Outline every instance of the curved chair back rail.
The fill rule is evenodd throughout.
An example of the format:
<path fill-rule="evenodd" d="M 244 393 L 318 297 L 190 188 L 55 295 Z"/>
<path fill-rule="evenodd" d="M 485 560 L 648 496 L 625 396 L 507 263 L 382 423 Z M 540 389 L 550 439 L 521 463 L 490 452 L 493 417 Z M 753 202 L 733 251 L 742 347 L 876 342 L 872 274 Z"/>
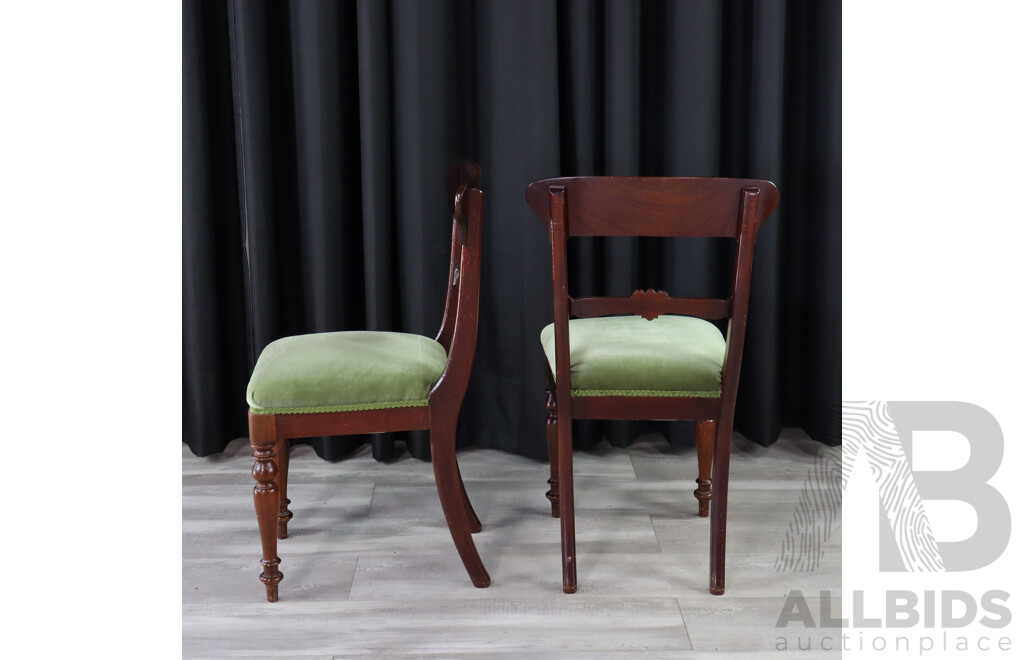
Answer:
<path fill-rule="evenodd" d="M 437 339 L 391 333 L 336 333 L 291 337 L 273 353 L 273 364 L 258 364 L 249 388 L 252 406 L 257 375 L 289 396 L 301 398 L 303 392 L 316 392 L 316 406 L 303 407 L 301 400 L 291 408 L 249 408 L 250 441 L 254 450 L 254 499 L 263 550 L 261 581 L 265 586 L 268 601 L 275 602 L 283 575 L 278 569 L 277 540 L 288 538 L 287 527 L 294 514 L 288 509 L 287 486 L 290 442 L 292 438 L 429 429 L 433 470 L 446 521 L 460 557 L 475 587 L 486 587 L 491 583 L 471 536 L 482 528 L 467 496 L 455 455 L 455 432 L 459 410 L 467 388 L 476 345 L 480 272 L 483 193 L 479 190 L 480 168 L 474 162 L 458 161 L 450 165 L 447 175 L 452 230 L 451 257 L 444 313 Z M 361 387 L 349 387 L 340 379 L 353 378 L 344 371 L 304 375 L 300 366 L 309 362 L 304 346 L 329 346 L 339 364 L 360 359 L 344 347 L 371 343 L 377 336 L 385 346 L 399 346 L 398 337 L 416 359 L 421 381 L 402 383 L 403 387 L 383 386 L 375 402 L 345 400 L 356 392 L 365 398 L 373 395 L 373 364 L 367 364 Z M 400 363 L 386 375 L 392 380 L 409 371 Z M 359 334 L 361 344 L 348 338 Z M 399 400 L 386 395 L 399 392 Z M 270 353 L 265 348 L 261 360 Z"/>
<path fill-rule="evenodd" d="M 565 221 L 569 236 L 643 236 L 738 237 L 740 233 L 740 219 L 743 202 L 740 191 L 748 187 L 759 192 L 755 232 L 775 209 L 779 199 L 777 189 L 773 183 L 761 180 L 702 177 L 563 177 L 536 181 L 527 188 L 527 200 L 534 212 L 546 223 L 551 218 L 550 194 L 553 188 L 564 189 L 566 207 L 572 209 Z"/>
<path fill-rule="evenodd" d="M 551 472 L 549 496 L 553 516 L 561 517 L 563 554 L 563 589 L 569 594 L 577 589 L 572 479 L 571 424 L 559 422 L 576 418 L 605 419 L 691 419 L 697 421 L 699 515 L 712 517 L 710 592 L 724 593 L 725 526 L 730 441 L 747 317 L 754 242 L 758 231 L 779 202 L 777 186 L 765 180 L 694 177 L 564 177 L 536 181 L 527 188 L 527 203 L 546 225 L 552 250 L 553 316 L 553 355 L 548 353 L 548 381 L 547 424 Z M 666 291 L 638 290 L 628 297 L 589 297 L 574 299 L 568 290 L 567 239 L 578 236 L 724 237 L 736 239 L 735 265 L 729 299 L 672 298 Z M 573 386 L 574 369 L 582 380 L 617 358 L 624 367 L 642 347 L 644 332 L 638 332 L 636 342 L 623 342 L 621 328 L 617 339 L 603 342 L 590 324 L 589 344 L 575 352 L 570 342 L 570 319 L 596 319 L 623 314 L 635 315 L 650 323 L 665 315 L 686 315 L 708 320 L 729 319 L 719 364 L 720 390 L 694 390 L 662 384 L 672 380 L 675 356 L 680 371 L 691 368 L 697 354 L 683 345 L 693 337 L 678 333 L 680 350 L 666 351 L 667 374 L 651 377 L 659 386 L 650 390 L 637 385 L 646 374 L 632 374 L 629 386 L 618 387 L 612 380 L 597 390 Z M 651 331 L 649 327 L 634 325 L 637 330 Z"/>
<path fill-rule="evenodd" d="M 451 252 L 447 294 L 441 326 L 436 339 L 446 350 L 450 350 L 458 305 L 462 271 L 464 270 L 462 263 L 463 249 L 469 238 L 469 224 L 471 216 L 466 207 L 469 203 L 468 191 L 478 189 L 481 173 L 479 166 L 468 161 L 457 161 L 449 167 L 447 175 L 447 189 L 452 223 Z M 479 258 L 475 264 L 479 269 Z M 479 239 L 479 231 L 475 232 Z M 475 251 L 478 255 L 479 247 Z"/>

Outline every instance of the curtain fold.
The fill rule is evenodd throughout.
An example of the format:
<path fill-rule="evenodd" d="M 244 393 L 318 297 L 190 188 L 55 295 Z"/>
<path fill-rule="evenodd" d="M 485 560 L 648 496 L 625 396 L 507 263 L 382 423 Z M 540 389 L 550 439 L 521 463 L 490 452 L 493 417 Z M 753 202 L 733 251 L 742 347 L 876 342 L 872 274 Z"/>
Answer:
<path fill-rule="evenodd" d="M 759 237 L 735 428 L 763 446 L 775 441 L 782 426 L 800 426 L 822 443 L 839 442 L 840 334 L 840 5 L 839 1 L 554 0 L 359 0 L 355 3 L 187 0 L 183 12 L 183 439 L 198 456 L 217 453 L 232 439 L 246 435 L 244 386 L 262 347 L 283 335 L 368 328 L 434 335 L 440 322 L 447 275 L 449 221 L 444 181 L 446 164 L 460 157 L 483 167 L 484 251 L 477 355 L 459 426 L 459 444 L 493 447 L 537 458 L 546 458 L 543 357 L 537 334 L 552 317 L 550 251 L 544 228 L 524 202 L 525 187 L 535 179 L 565 175 L 735 176 L 773 179 L 779 186 L 782 203 Z M 636 287 L 664 288 L 679 296 L 722 295 L 727 287 L 731 246 L 721 240 L 575 239 L 569 245 L 571 293 L 628 295 Z M 665 434 L 673 444 L 693 443 L 692 423 L 586 422 L 575 428 L 580 447 L 606 439 L 623 446 L 649 430 Z M 430 457 L 425 432 L 310 440 L 320 456 L 336 460 L 372 439 L 375 458 L 387 459 L 400 439 L 415 457 Z"/>

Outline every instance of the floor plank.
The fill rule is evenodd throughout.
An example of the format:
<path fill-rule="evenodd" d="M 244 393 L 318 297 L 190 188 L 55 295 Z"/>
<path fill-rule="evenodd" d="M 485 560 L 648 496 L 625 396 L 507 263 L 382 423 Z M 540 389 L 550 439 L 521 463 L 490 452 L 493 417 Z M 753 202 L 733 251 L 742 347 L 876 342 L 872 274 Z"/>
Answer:
<path fill-rule="evenodd" d="M 781 649 L 809 653 L 805 657 L 840 657 L 840 630 L 832 628 L 805 628 L 801 625 L 777 627 L 786 599 L 785 595 L 769 598 L 740 598 L 729 596 L 716 597 L 711 603 L 705 599 L 679 598 L 680 610 L 685 620 L 694 649 L 706 651 L 776 651 Z M 806 602 L 816 619 L 821 606 L 820 598 L 807 596 Z M 841 616 L 841 598 L 830 599 L 831 612 L 836 616 Z"/>
<path fill-rule="evenodd" d="M 542 594 L 555 598 L 561 598 L 560 554 L 557 549 L 543 554 L 517 549 L 487 554 L 487 565 L 493 579 L 489 589 L 472 589 L 456 556 L 439 555 L 413 560 L 397 555 L 372 557 L 361 556 L 352 585 L 351 598 L 366 600 L 410 600 L 455 597 L 462 599 L 529 598 Z M 571 599 L 598 598 L 689 597 L 703 599 L 708 595 L 709 556 L 707 552 L 682 554 L 614 552 L 586 552 L 580 549 L 578 565 L 579 590 Z M 792 588 L 817 595 L 820 589 L 838 588 L 837 576 L 841 574 L 841 559 L 838 552 L 829 552 L 818 571 L 781 575 L 773 569 L 775 554 L 736 552 L 729 555 L 727 567 L 727 595 L 739 597 L 786 596 Z"/>
<path fill-rule="evenodd" d="M 742 651 L 634 651 L 625 652 L 609 652 L 591 651 L 579 653 L 562 651 L 549 653 L 533 651 L 526 653 L 494 653 L 394 654 L 390 653 L 374 656 L 380 660 L 547 660 L 741 660 L 807 660 L 812 657 L 806 652 Z M 335 655 L 337 659 L 354 657 L 353 656 Z"/>
<path fill-rule="evenodd" d="M 548 471 L 546 463 L 491 450 L 472 449 L 458 452 L 467 489 L 485 530 L 473 536 L 493 580 L 490 589 L 473 588 L 455 550 L 438 503 L 431 465 L 403 454 L 387 464 L 373 461 L 367 446 L 341 462 L 322 461 L 305 444 L 293 448 L 289 484 L 293 513 L 289 538 L 278 542 L 284 576 L 279 603 L 267 603 L 259 579 L 261 551 L 252 500 L 251 451 L 245 438 L 232 442 L 223 454 L 199 459 L 182 447 L 182 614 L 183 658 L 396 658 L 519 660 L 524 658 L 690 660 L 713 658 L 784 659 L 827 656 L 798 650 L 830 633 L 823 630 L 811 641 L 802 628 L 774 628 L 788 591 L 802 589 L 813 608 L 820 590 L 838 594 L 841 586 L 841 529 L 822 546 L 816 571 L 794 573 L 775 571 L 775 563 L 809 471 L 826 449 L 792 429 L 775 446 L 765 449 L 736 436 L 731 471 L 726 596 L 714 597 L 707 593 L 709 522 L 696 516 L 694 448 L 672 448 L 662 438 L 648 437 L 623 450 L 604 445 L 575 454 L 579 593 L 561 593 L 559 523 L 544 496 Z M 788 636 L 790 651 L 775 652 L 779 636 Z"/>
<path fill-rule="evenodd" d="M 781 509 L 774 512 L 736 511 L 730 505 L 726 528 L 726 542 L 727 552 L 736 551 L 779 552 L 786 536 L 787 528 L 792 517 L 792 510 Z M 652 522 L 663 552 L 698 552 L 708 550 L 710 541 L 707 523 L 705 519 L 693 518 L 652 516 Z M 840 546 L 838 536 L 822 545 Z"/>
<path fill-rule="evenodd" d="M 527 652 L 536 649 L 579 652 L 615 649 L 620 651 L 689 650 L 690 646 L 677 602 L 669 598 L 617 599 L 607 602 L 566 598 L 511 600 L 376 601 L 269 603 L 239 603 L 228 610 L 197 604 L 188 622 L 188 634 L 183 641 L 184 655 L 215 652 L 230 657 L 293 653 L 297 647 L 311 654 L 370 657 L 388 653 L 488 653 L 492 650 Z"/>
<path fill-rule="evenodd" d="M 195 604 L 245 602 L 264 597 L 265 589 L 258 577 L 261 572 L 260 555 L 254 554 L 248 557 L 215 558 L 190 561 L 183 566 L 183 601 Z M 303 562 L 294 562 L 283 568 L 282 573 L 286 569 L 288 597 L 293 600 L 311 601 L 344 598 L 349 593 L 356 568 L 357 558 L 349 556 L 340 556 L 332 551 L 303 557 Z"/>

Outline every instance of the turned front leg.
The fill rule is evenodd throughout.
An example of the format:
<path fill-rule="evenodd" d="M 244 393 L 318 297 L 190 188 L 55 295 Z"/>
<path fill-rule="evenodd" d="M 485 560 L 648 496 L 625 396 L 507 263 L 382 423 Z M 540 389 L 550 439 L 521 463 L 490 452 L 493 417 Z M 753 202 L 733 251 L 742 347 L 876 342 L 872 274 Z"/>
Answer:
<path fill-rule="evenodd" d="M 277 483 L 280 493 L 280 502 L 278 516 L 278 523 L 277 536 L 279 540 L 288 538 L 287 524 L 294 515 L 287 506 L 292 502 L 287 497 L 287 482 L 289 466 L 291 442 L 287 439 L 278 439 L 275 443 L 275 455 L 277 466 Z"/>
<path fill-rule="evenodd" d="M 551 488 L 546 492 L 546 497 L 550 500 L 552 508 L 552 517 L 558 518 L 560 514 L 558 473 L 557 408 L 553 387 L 548 385 L 546 407 L 547 411 L 546 430 L 546 437 L 549 450 L 550 476 L 547 482 Z"/>
<path fill-rule="evenodd" d="M 266 588 L 267 601 L 275 603 L 278 599 L 278 586 L 284 575 L 277 569 L 280 562 L 277 552 L 277 536 L 280 507 L 280 492 L 276 483 L 278 471 L 275 461 L 276 423 L 273 415 L 255 415 L 249 414 L 250 440 L 253 451 L 254 464 L 251 472 L 256 482 L 253 493 L 263 552 L 261 563 L 263 570 L 259 578 Z"/>
<path fill-rule="evenodd" d="M 698 477 L 696 481 L 698 486 L 693 495 L 698 501 L 698 516 L 707 517 L 709 513 L 712 485 L 711 477 L 713 460 L 716 425 L 715 420 L 696 421 L 696 440 L 698 459 Z"/>

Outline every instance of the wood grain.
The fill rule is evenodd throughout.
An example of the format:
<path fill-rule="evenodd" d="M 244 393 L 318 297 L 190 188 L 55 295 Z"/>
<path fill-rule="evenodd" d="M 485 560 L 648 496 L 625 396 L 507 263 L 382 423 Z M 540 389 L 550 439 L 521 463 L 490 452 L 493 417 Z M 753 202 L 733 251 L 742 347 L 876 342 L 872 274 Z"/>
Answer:
<path fill-rule="evenodd" d="M 571 216 L 567 226 L 568 236 L 643 236 L 738 237 L 740 233 L 739 217 L 742 203 L 737 192 L 745 188 L 755 188 L 763 192 L 756 209 L 759 227 L 776 208 L 780 194 L 773 183 L 761 180 L 702 177 L 563 177 L 533 182 L 527 189 L 527 200 L 536 215 L 545 221 L 553 215 L 548 191 L 554 187 L 565 189 L 564 205 L 571 208 Z"/>
<path fill-rule="evenodd" d="M 593 297 L 575 298 L 571 300 L 571 313 L 576 318 L 589 318 L 620 314 L 636 314 L 648 320 L 652 320 L 663 314 L 689 315 L 711 320 L 726 318 L 730 313 L 730 304 L 728 300 L 713 299 L 671 298 L 666 291 L 654 291 L 649 289 L 645 291 L 637 290 L 629 297 Z"/>

